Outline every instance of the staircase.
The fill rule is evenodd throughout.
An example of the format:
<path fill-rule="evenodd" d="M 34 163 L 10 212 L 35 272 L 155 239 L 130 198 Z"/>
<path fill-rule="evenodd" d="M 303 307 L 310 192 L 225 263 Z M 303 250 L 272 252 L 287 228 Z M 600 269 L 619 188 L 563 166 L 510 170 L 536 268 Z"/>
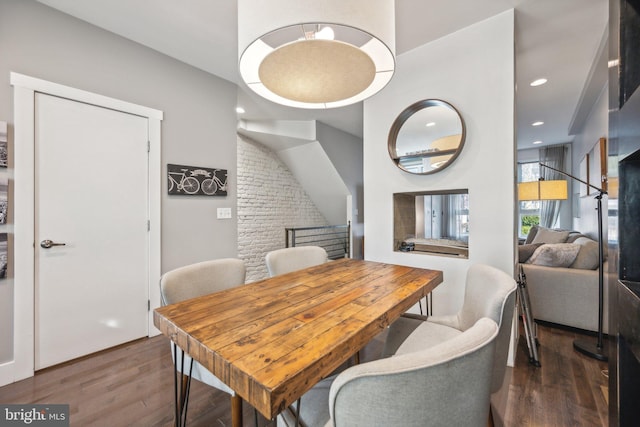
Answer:
<path fill-rule="evenodd" d="M 317 124 L 315 120 L 296 121 L 290 120 L 277 120 L 261 121 L 239 120 L 237 129 L 238 133 L 262 144 L 274 151 L 297 179 L 329 224 L 345 224 L 352 221 L 351 194 L 333 163 L 316 137 Z"/>

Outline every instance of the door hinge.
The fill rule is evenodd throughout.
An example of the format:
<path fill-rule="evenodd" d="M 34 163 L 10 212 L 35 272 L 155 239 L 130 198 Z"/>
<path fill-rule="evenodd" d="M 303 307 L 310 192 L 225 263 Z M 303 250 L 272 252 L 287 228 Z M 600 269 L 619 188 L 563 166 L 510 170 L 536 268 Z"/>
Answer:
<path fill-rule="evenodd" d="M 147 231 L 150 231 L 150 220 L 148 220 L 147 223 Z"/>
<path fill-rule="evenodd" d="M 148 310 L 149 312 L 151 307 L 150 306 L 150 301 L 148 298 Z"/>
<path fill-rule="evenodd" d="M 148 148 L 147 146 L 148 150 L 148 153 L 150 153 L 150 141 L 148 141 Z"/>

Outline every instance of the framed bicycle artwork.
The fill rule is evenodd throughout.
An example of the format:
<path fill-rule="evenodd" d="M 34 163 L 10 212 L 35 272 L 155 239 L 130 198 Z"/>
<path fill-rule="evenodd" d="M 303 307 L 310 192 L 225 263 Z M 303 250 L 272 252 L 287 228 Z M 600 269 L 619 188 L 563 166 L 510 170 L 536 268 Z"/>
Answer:
<path fill-rule="evenodd" d="M 168 192 L 169 195 L 194 195 L 217 196 L 227 196 L 227 170 L 223 169 L 209 168 L 171 164 L 167 164 Z"/>

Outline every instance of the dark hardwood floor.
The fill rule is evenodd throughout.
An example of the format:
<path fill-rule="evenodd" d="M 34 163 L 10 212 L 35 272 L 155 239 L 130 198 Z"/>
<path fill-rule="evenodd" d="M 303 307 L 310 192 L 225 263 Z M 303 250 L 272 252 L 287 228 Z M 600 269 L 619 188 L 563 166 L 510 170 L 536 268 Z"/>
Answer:
<path fill-rule="evenodd" d="M 607 364 L 585 356 L 573 349 L 574 338 L 590 339 L 597 340 L 574 332 L 538 325 L 539 353 L 541 367 L 534 367 L 528 363 L 528 351 L 525 338 L 521 335 L 517 350 L 516 366 L 508 369 L 502 389 L 493 396 L 492 403 L 506 426 L 608 426 L 608 391 Z"/>
<path fill-rule="evenodd" d="M 38 372 L 34 377 L 0 388 L 0 403 L 65 403 L 70 405 L 71 426 L 169 426 L 173 424 L 173 395 L 172 364 L 168 339 L 162 336 L 152 338 L 140 340 L 68 363 Z M 518 426 L 607 426 L 607 379 L 601 372 L 607 368 L 606 364 L 581 355 L 573 350 L 572 343 L 577 334 L 542 326 L 538 330 L 540 360 L 543 367 L 537 368 L 527 364 L 528 353 L 524 337 L 518 342 L 516 367 L 508 369 L 502 389 L 493 398 L 494 411 L 497 425 Z M 230 403 L 228 395 L 195 381 L 193 381 L 187 422 L 191 426 L 230 426 Z M 382 347 L 382 335 L 364 349 L 361 360 L 369 360 L 377 355 Z M 253 426 L 253 410 L 245 404 L 244 417 L 246 426 Z M 259 426 L 270 424 L 260 417 Z"/>

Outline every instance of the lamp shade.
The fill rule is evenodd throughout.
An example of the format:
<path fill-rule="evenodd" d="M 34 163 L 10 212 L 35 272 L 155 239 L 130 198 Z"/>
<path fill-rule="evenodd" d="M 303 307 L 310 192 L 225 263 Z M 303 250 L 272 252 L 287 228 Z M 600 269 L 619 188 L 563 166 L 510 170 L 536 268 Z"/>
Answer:
<path fill-rule="evenodd" d="M 539 200 L 539 186 L 538 181 L 533 181 L 531 182 L 524 182 L 518 183 L 518 201 L 524 201 Z"/>
<path fill-rule="evenodd" d="M 301 108 L 331 108 L 352 104 L 363 100 L 379 91 L 390 81 L 395 69 L 395 19 L 394 0 L 238 0 L 238 46 L 240 75 L 249 88 L 261 96 L 279 104 Z"/>
<path fill-rule="evenodd" d="M 518 183 L 518 201 L 544 200 L 566 200 L 568 197 L 567 180 L 540 180 L 536 181 Z"/>

